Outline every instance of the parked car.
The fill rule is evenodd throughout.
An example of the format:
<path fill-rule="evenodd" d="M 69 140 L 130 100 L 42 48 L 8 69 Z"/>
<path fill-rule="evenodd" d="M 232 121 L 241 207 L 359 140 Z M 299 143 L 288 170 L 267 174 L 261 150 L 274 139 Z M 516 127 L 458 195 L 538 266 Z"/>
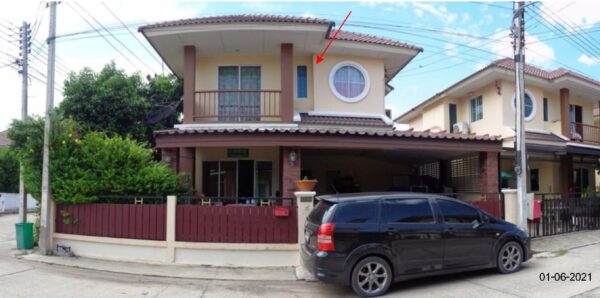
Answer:
<path fill-rule="evenodd" d="M 458 200 L 438 195 L 413 193 L 359 193 L 351 194 L 319 196 L 319 201 L 309 215 L 305 227 L 304 242 L 301 246 L 303 263 L 321 281 L 350 285 L 358 296 L 373 297 L 385 294 L 391 283 L 415 278 L 495 267 L 502 273 L 512 273 L 518 271 L 523 263 L 531 257 L 530 241 L 526 234 L 515 225 L 494 217 L 483 211 Z"/>

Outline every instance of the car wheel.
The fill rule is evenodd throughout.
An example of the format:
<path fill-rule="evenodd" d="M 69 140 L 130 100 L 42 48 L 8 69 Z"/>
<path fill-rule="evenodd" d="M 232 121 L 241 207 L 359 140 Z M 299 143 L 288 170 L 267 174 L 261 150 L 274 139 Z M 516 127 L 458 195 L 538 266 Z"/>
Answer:
<path fill-rule="evenodd" d="M 515 272 L 519 270 L 521 266 L 523 259 L 523 251 L 520 245 L 517 242 L 511 241 L 506 243 L 505 243 L 499 251 L 497 259 L 498 266 L 498 270 L 502 273 L 506 274 Z"/>
<path fill-rule="evenodd" d="M 351 281 L 352 287 L 356 294 L 362 297 L 375 297 L 384 294 L 388 289 L 393 278 L 391 269 L 387 262 L 383 259 L 378 257 L 367 257 L 356 264 L 352 272 Z"/>

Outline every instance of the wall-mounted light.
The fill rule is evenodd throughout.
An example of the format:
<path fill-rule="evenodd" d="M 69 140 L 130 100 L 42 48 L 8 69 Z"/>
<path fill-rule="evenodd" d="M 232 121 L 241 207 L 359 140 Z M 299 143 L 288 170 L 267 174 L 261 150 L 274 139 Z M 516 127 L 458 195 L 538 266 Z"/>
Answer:
<path fill-rule="evenodd" d="M 297 158 L 297 154 L 295 150 L 293 148 L 289 153 L 288 157 L 288 161 L 290 166 L 294 166 L 296 162 Z"/>
<path fill-rule="evenodd" d="M 171 156 L 167 155 L 168 156 L 164 156 L 163 159 L 164 162 L 170 164 L 171 162 Z"/>

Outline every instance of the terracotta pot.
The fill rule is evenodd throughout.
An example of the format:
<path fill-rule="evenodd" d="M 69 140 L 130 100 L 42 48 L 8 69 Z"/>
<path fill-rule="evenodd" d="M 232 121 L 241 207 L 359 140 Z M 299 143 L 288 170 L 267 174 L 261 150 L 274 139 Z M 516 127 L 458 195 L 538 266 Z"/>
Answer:
<path fill-rule="evenodd" d="M 313 179 L 314 180 L 296 180 L 295 183 L 297 191 L 311 191 L 315 188 L 318 181 Z"/>

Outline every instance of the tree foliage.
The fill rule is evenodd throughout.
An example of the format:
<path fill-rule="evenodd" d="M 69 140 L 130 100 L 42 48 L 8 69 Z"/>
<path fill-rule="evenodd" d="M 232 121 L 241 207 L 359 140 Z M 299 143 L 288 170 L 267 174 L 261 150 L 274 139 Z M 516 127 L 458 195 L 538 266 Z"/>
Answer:
<path fill-rule="evenodd" d="M 19 164 L 17 160 L 12 152 L 9 147 L 0 148 L 0 192 L 15 193 L 19 192 Z"/>
<path fill-rule="evenodd" d="M 146 123 L 148 116 L 168 104 L 179 101 L 182 94 L 182 84 L 180 80 L 171 75 L 150 77 L 145 81 L 138 74 L 128 75 L 122 70 L 118 69 L 114 62 L 110 62 L 98 73 L 86 67 L 78 73 L 71 73 L 65 82 L 64 89 L 64 98 L 59 107 L 60 112 L 66 117 L 71 117 L 81 124 L 82 128 L 87 131 L 100 131 L 112 136 L 118 135 L 124 137 L 129 136 L 138 141 L 153 144 L 152 131 L 159 128 L 171 127 L 179 122 L 181 107 L 174 113 L 154 125 Z"/>
<path fill-rule="evenodd" d="M 134 139 L 112 136 L 99 132 L 85 132 L 77 122 L 72 119 L 64 119 L 54 112 L 50 148 L 51 191 L 57 203 L 82 203 L 95 201 L 98 195 L 156 195 L 179 194 L 188 191 L 179 185 L 179 177 L 165 165 L 152 159 L 153 149 L 149 149 Z M 24 167 L 24 177 L 26 188 L 35 198 L 39 199 L 41 192 L 43 130 L 44 120 L 40 118 L 30 118 L 24 121 L 14 120 L 8 134 L 13 142 L 11 146 Z"/>

